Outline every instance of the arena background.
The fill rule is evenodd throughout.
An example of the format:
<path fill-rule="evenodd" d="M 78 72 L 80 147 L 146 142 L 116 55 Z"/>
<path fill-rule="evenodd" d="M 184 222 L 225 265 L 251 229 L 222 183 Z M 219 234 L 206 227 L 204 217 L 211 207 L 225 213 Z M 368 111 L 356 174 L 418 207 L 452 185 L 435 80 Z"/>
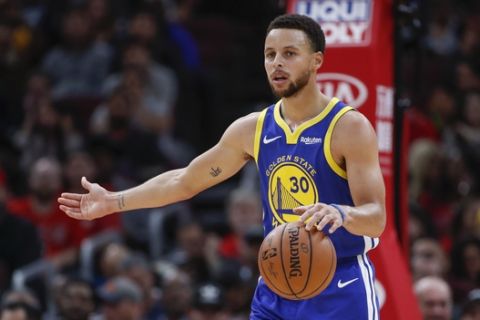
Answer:
<path fill-rule="evenodd" d="M 257 213 L 255 167 L 249 166 L 232 179 L 178 206 L 118 215 L 92 222 L 79 222 L 66 218 L 56 207 L 56 197 L 62 191 L 80 191 L 79 178 L 83 175 L 113 190 L 131 187 L 158 173 L 187 164 L 194 156 L 213 145 L 233 119 L 268 106 L 273 100 L 263 69 L 263 44 L 266 26 L 273 17 L 284 12 L 304 13 L 319 21 L 328 36 L 325 63 L 318 76 L 319 86 L 327 94 L 346 100 L 367 116 L 377 130 L 382 170 L 387 188 L 388 223 L 380 245 L 372 254 L 377 270 L 382 319 L 418 319 L 426 312 L 414 294 L 414 284 L 427 275 L 442 278 L 452 291 L 451 308 L 445 308 L 444 319 L 463 319 L 480 300 L 477 290 L 480 286 L 480 200 L 478 192 L 480 153 L 480 13 L 478 1 L 470 0 L 289 0 L 118 0 L 0 0 L 0 289 L 3 311 L 19 300 L 47 319 L 70 319 L 67 294 L 72 282 L 87 281 L 92 305 L 77 306 L 77 318 L 103 318 L 106 312 L 117 312 L 102 289 L 114 286 L 111 279 L 131 279 L 144 296 L 129 308 L 133 318 L 160 319 L 205 316 L 209 312 L 222 319 L 246 319 L 256 276 L 255 250 L 261 240 L 256 219 L 247 213 Z M 21 298 L 9 295 L 11 289 L 32 289 Z M 120 286 L 116 294 L 135 295 L 135 290 Z M 141 269 L 142 281 L 134 276 L 132 265 Z"/>

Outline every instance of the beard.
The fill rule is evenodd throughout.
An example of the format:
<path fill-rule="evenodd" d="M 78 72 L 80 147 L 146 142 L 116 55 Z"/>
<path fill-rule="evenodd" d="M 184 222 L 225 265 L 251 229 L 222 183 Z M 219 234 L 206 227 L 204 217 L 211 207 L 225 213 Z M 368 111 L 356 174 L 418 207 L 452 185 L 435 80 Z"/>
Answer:
<path fill-rule="evenodd" d="M 291 97 L 295 95 L 302 89 L 306 86 L 309 80 L 311 73 L 310 71 L 305 71 L 297 80 L 293 80 L 286 89 L 282 90 L 275 90 L 275 89 L 271 82 L 270 81 L 270 86 L 272 91 L 274 95 L 280 98 L 287 98 Z"/>

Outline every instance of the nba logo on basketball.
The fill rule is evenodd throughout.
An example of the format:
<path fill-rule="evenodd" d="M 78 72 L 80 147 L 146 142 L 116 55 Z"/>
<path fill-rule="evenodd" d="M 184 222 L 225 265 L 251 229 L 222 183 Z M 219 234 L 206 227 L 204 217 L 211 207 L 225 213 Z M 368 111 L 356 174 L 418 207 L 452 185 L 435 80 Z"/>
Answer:
<path fill-rule="evenodd" d="M 296 2 L 294 11 L 300 14 L 306 15 L 317 21 L 322 27 L 325 34 L 326 42 L 328 47 L 363 46 L 367 46 L 370 44 L 372 24 L 371 23 L 373 0 L 301 0 Z"/>

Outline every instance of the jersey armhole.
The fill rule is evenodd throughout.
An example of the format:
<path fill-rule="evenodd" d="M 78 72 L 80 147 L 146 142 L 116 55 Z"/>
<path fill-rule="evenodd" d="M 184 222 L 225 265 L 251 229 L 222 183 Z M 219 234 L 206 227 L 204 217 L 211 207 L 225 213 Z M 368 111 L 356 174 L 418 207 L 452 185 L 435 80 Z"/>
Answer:
<path fill-rule="evenodd" d="M 257 119 L 255 135 L 254 140 L 254 158 L 256 163 L 258 163 L 258 156 L 260 147 L 262 128 L 263 130 L 263 125 L 266 113 L 268 109 L 269 108 L 265 108 L 259 115 L 258 119 Z"/>
<path fill-rule="evenodd" d="M 336 124 L 341 117 L 347 112 L 355 109 L 349 106 L 346 106 L 340 110 L 334 117 L 329 125 L 325 138 L 324 147 L 324 154 L 326 159 L 329 166 L 336 174 L 345 179 L 347 179 L 347 172 L 337 164 L 332 155 L 331 150 L 331 142 L 332 134 Z"/>

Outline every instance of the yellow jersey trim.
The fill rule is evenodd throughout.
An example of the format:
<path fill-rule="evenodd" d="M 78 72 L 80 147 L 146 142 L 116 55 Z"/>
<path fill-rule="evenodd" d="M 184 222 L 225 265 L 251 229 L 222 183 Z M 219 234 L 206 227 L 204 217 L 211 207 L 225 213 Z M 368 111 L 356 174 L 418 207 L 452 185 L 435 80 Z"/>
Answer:
<path fill-rule="evenodd" d="M 336 174 L 345 179 L 347 179 L 347 172 L 338 165 L 335 161 L 332 155 L 331 150 L 331 139 L 334 128 L 339 119 L 347 112 L 351 110 L 356 110 L 350 106 L 346 106 L 340 110 L 334 117 L 328 127 L 324 142 L 324 154 L 327 161 L 330 167 Z"/>
<path fill-rule="evenodd" d="M 258 157 L 260 146 L 261 139 L 261 135 L 263 127 L 264 119 L 268 108 L 267 108 L 260 112 L 258 119 L 257 119 L 255 135 L 254 140 L 254 158 L 257 163 L 258 163 Z"/>
<path fill-rule="evenodd" d="M 332 98 L 325 108 L 315 117 L 306 121 L 300 125 L 292 132 L 290 128 L 281 115 L 280 110 L 281 100 L 277 102 L 274 108 L 274 117 L 275 121 L 283 130 L 285 134 L 287 144 L 296 144 L 302 132 L 306 129 L 314 125 L 324 119 L 328 113 L 332 110 L 339 100 L 338 98 Z"/>

